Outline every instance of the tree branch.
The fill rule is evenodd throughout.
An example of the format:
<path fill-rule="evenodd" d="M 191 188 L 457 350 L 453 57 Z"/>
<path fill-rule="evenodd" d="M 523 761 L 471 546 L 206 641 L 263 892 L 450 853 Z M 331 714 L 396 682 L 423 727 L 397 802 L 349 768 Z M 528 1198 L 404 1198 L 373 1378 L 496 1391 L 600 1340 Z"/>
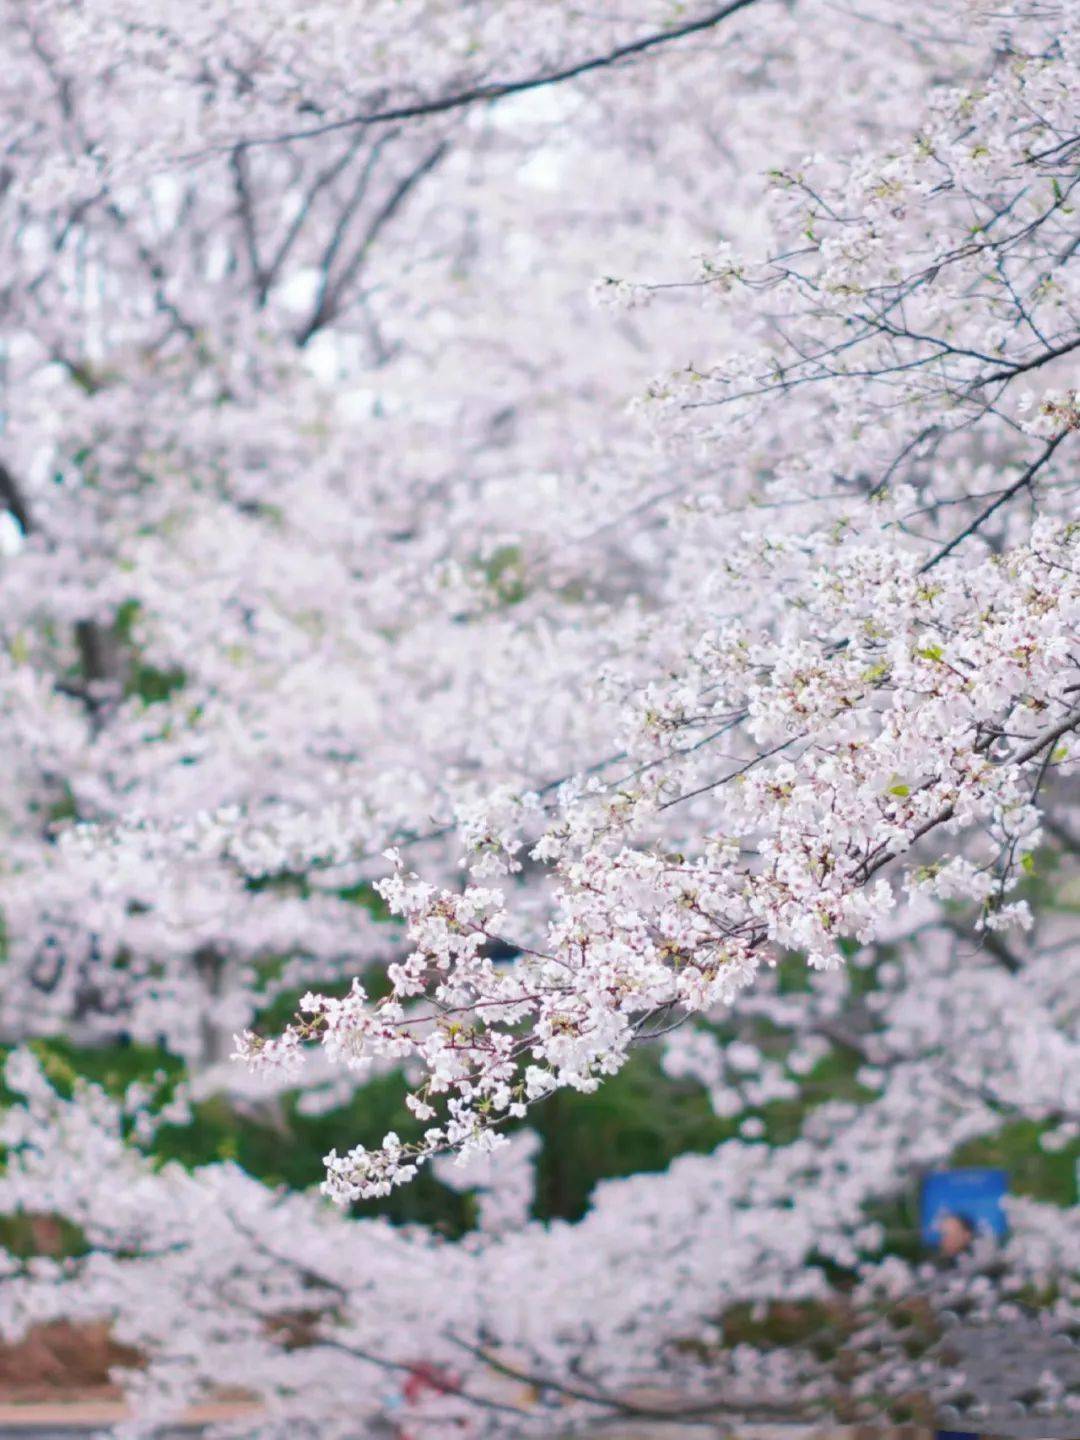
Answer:
<path fill-rule="evenodd" d="M 0 461 L 0 502 L 13 517 L 18 524 L 24 535 L 28 535 L 33 528 L 30 511 L 20 486 L 6 466 Z"/>
<path fill-rule="evenodd" d="M 657 32 L 617 47 L 603 55 L 595 56 L 566 67 L 519 80 L 488 82 L 436 100 L 422 100 L 410 104 L 358 114 L 335 121 L 274 136 L 254 137 L 237 141 L 229 149 L 245 149 L 301 141 L 361 126 L 368 126 L 441 114 L 472 105 L 559 84 L 614 65 L 625 59 L 647 53 L 661 46 L 713 28 L 732 15 L 753 4 L 756 0 L 729 0 L 728 4 L 717 8 L 696 19 L 664 31 Z M 185 158 L 200 158 L 211 151 Z"/>
<path fill-rule="evenodd" d="M 985 510 L 926 562 L 921 566 L 918 573 L 924 574 L 935 566 L 982 526 L 988 518 L 1030 484 L 1041 468 L 1051 457 L 1069 431 L 1063 431 L 1048 444 L 1042 453 L 1023 473 L 1016 482 L 1001 493 Z"/>

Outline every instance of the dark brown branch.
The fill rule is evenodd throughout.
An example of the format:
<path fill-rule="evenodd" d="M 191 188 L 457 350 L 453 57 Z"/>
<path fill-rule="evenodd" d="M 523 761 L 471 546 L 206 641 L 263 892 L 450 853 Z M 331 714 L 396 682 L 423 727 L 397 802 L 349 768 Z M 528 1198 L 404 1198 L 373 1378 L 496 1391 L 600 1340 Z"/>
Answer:
<path fill-rule="evenodd" d="M 559 84 L 614 65 L 623 60 L 650 52 L 661 46 L 713 28 L 732 15 L 750 6 L 756 0 L 732 0 L 727 4 L 710 11 L 696 19 L 619 46 L 603 55 L 594 56 L 564 68 L 517 80 L 488 82 L 445 97 L 359 114 L 339 120 L 274 136 L 240 139 L 233 148 L 243 149 L 301 141 L 361 126 L 368 126 L 442 114 L 472 105 Z"/>
<path fill-rule="evenodd" d="M 501 1375 L 529 1385 L 542 1392 L 546 1390 L 630 1417 L 664 1420 L 674 1423 L 719 1414 L 754 1415 L 760 1418 L 793 1418 L 801 1412 L 786 1403 L 759 1398 L 741 1400 L 735 1397 L 716 1397 L 668 1405 L 639 1402 L 594 1389 L 590 1390 L 510 1365 L 494 1357 L 485 1349 L 471 1344 L 457 1336 L 449 1335 L 448 1340 Z"/>
<path fill-rule="evenodd" d="M 898 854 L 909 852 L 916 842 L 935 829 L 953 818 L 956 806 L 950 802 L 918 827 L 900 852 L 885 850 L 869 859 L 861 869 L 859 880 L 861 884 L 866 884 L 874 874 L 896 858 Z M 1006 764 L 1018 766 L 1040 755 L 1070 731 L 1080 728 L 1080 710 L 1072 710 L 1054 727 L 1008 758 Z"/>
<path fill-rule="evenodd" d="M 24 535 L 28 535 L 33 528 L 30 511 L 20 486 L 6 466 L 0 461 L 0 503 L 13 517 L 18 524 Z"/>
<path fill-rule="evenodd" d="M 371 222 L 360 244 L 335 281 L 330 282 L 330 267 L 333 261 L 333 255 L 324 261 L 322 285 L 312 317 L 296 339 L 301 348 L 324 326 L 336 316 L 344 292 L 355 279 L 380 232 L 395 216 L 419 182 L 437 166 L 447 152 L 447 144 L 440 143 L 412 170 L 399 182 Z"/>
<path fill-rule="evenodd" d="M 310 318 L 298 333 L 296 343 L 302 348 L 331 317 L 333 304 L 331 297 L 331 272 L 350 225 L 366 194 L 385 148 L 400 132 L 395 130 L 383 135 L 371 146 L 349 198 L 341 210 L 319 262 L 320 282 Z"/>
<path fill-rule="evenodd" d="M 354 160 L 364 140 L 363 132 L 356 135 L 347 148 L 333 163 L 318 174 L 308 190 L 297 212 L 264 270 L 258 294 L 258 303 L 261 308 L 266 302 L 267 297 L 302 230 L 320 193 L 327 189 Z"/>
<path fill-rule="evenodd" d="M 987 519 L 1029 485 L 1069 432 L 1065 430 L 1046 445 L 1042 453 L 1023 473 L 1015 483 L 1003 491 L 995 500 L 931 558 L 920 567 L 919 574 L 925 574 L 951 553 L 966 539 L 980 529 Z"/>
<path fill-rule="evenodd" d="M 253 279 L 259 293 L 263 292 L 265 283 L 264 274 L 258 250 L 258 241 L 252 196 L 243 151 L 238 148 L 231 154 L 230 161 L 244 242 Z"/>
<path fill-rule="evenodd" d="M 1002 381 L 1011 381 L 1019 375 L 1033 371 L 1054 360 L 1070 353 L 1080 347 L 1080 337 L 1075 337 L 1061 345 L 1047 350 L 1029 361 L 1016 363 L 980 379 L 975 383 L 980 387 Z"/>
<path fill-rule="evenodd" d="M 335 1350 L 391 1373 L 413 1376 L 418 1372 L 416 1363 L 391 1360 L 340 1340 L 319 1334 L 316 1343 L 322 1347 Z M 432 1386 L 443 1393 L 482 1409 L 527 1418 L 531 1415 L 530 1411 L 514 1405 L 471 1393 L 452 1383 L 441 1384 L 433 1377 Z"/>

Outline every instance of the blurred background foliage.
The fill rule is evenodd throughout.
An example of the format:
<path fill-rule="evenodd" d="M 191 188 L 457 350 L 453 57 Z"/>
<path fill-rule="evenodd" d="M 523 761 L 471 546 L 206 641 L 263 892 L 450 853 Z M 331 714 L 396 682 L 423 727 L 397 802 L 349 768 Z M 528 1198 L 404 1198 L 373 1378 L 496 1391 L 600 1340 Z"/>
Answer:
<path fill-rule="evenodd" d="M 809 1111 L 826 1100 L 841 1099 L 858 1104 L 873 1098 L 856 1080 L 859 1058 L 836 1046 L 800 1081 L 798 1095 L 721 1119 L 712 1110 L 706 1090 L 697 1082 L 666 1076 L 656 1047 L 637 1049 L 626 1066 L 592 1095 L 562 1091 L 532 1111 L 527 1122 L 542 1138 L 533 1214 L 540 1220 L 581 1218 L 598 1181 L 664 1169 L 683 1152 L 705 1153 L 738 1134 L 746 1119 L 759 1118 L 765 1129 L 754 1143 L 780 1145 L 795 1140 Z M 159 1162 L 177 1161 L 189 1168 L 229 1160 L 268 1185 L 303 1189 L 321 1182 L 327 1151 L 357 1143 L 375 1146 L 389 1129 L 408 1139 L 420 1129 L 403 1102 L 403 1078 L 395 1073 L 372 1078 L 344 1104 L 313 1115 L 298 1107 L 298 1093 L 287 1093 L 274 1107 L 251 1107 L 219 1094 L 193 1104 L 190 1123 L 161 1125 L 149 1146 Z M 56 1089 L 68 1094 L 79 1078 L 98 1084 L 118 1099 L 135 1081 L 153 1090 L 152 1108 L 166 1104 L 186 1072 L 184 1062 L 162 1049 L 126 1044 L 97 1049 L 77 1048 L 60 1037 L 29 1042 Z M 1066 1207 L 1076 1203 L 1080 1141 L 1052 1153 L 1041 1148 L 1040 1135 L 1052 1126 L 1022 1119 L 961 1147 L 950 1159 L 957 1166 L 1000 1166 L 1010 1173 L 1010 1191 Z M 454 1192 L 425 1171 L 414 1184 L 400 1188 L 384 1200 L 355 1205 L 355 1215 L 381 1214 L 398 1224 L 425 1224 L 450 1237 L 460 1236 L 476 1224 L 474 1197 Z M 917 1175 L 891 1201 L 874 1206 L 871 1215 L 886 1227 L 886 1250 L 911 1259 L 918 1254 Z M 10 1235 L 13 1220 L 0 1221 L 0 1241 Z M 14 1099 L 0 1087 L 0 1105 Z M 770 1037 L 758 1037 L 767 1051 Z"/>

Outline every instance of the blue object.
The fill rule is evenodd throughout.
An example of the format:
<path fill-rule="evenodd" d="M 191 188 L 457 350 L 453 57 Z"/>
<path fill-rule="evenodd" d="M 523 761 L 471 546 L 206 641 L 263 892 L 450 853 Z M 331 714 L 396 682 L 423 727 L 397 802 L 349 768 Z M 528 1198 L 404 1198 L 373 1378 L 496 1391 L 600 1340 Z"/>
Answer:
<path fill-rule="evenodd" d="M 920 1223 L 923 1243 L 936 1249 L 941 1242 L 940 1221 L 947 1215 L 957 1216 L 977 1234 L 988 1230 L 999 1239 L 1004 1237 L 1007 1227 L 1002 1201 L 1007 1193 L 1008 1179 L 1006 1172 L 998 1169 L 967 1168 L 948 1171 L 937 1171 L 927 1174 L 923 1183 Z"/>

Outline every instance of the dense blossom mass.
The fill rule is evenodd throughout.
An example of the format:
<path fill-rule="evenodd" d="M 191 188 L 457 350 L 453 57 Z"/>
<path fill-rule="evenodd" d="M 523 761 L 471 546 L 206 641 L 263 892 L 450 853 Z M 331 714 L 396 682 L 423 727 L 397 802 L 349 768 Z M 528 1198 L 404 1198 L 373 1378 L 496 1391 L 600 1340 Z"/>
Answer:
<path fill-rule="evenodd" d="M 1080 5 L 876 0 L 858 11 L 807 0 L 349 3 L 169 6 L 124 0 L 4 0 L 2 25 L 0 564 L 2 1030 L 7 1059 L 0 1214 L 61 1215 L 81 1238 L 78 1254 L 3 1260 L 0 1328 L 9 1339 L 52 1317 L 108 1318 L 141 1359 L 121 1377 L 145 1434 L 239 1380 L 255 1408 L 243 1434 L 356 1437 L 392 1420 L 403 1436 L 549 1434 L 666 1407 L 722 1419 L 980 1412 L 943 1340 L 951 1326 L 1035 1315 L 1042 1334 L 1080 1331 L 1076 1213 L 1029 1192 L 1009 1201 L 1009 1238 L 943 1271 L 902 1250 L 885 1219 L 917 1174 L 1010 1127 L 1064 1162 L 1080 1154 L 1075 775 L 1080 754 L 1080 389 Z M 703 1089 L 725 1139 L 658 1172 L 602 1181 L 578 1221 L 531 1219 L 545 1105 L 618 1082 L 645 1052 L 662 1078 Z M 261 1115 L 324 1114 L 394 1080 L 409 1129 L 336 1139 L 319 1193 L 265 1183 L 230 1160 L 183 1169 L 154 1148 L 215 1094 Z M 157 1048 L 187 1066 L 113 1092 L 42 1065 L 43 1036 Z M 394 1199 L 413 1181 L 472 1195 L 477 1224 L 458 1240 L 354 1207 Z M 818 1320 L 784 1347 L 761 1343 L 760 1318 L 781 1301 Z M 1075 1413 L 1080 1401 L 1049 1372 L 1022 1402 L 1042 1417 Z"/>

